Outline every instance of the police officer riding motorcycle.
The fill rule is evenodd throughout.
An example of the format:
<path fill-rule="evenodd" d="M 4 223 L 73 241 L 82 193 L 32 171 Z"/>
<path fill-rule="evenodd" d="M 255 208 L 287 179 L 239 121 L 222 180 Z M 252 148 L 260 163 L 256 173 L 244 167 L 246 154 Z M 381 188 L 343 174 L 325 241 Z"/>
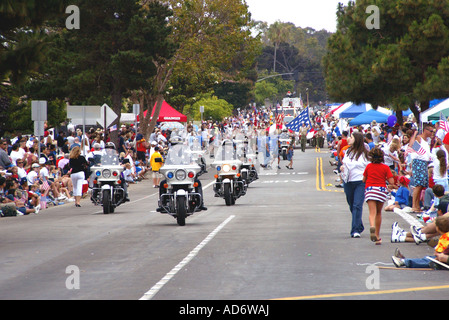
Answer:
<path fill-rule="evenodd" d="M 104 151 L 101 155 L 101 159 L 100 160 L 97 154 L 94 165 L 91 166 L 91 175 L 90 179 L 92 184 L 92 189 L 91 200 L 96 205 L 101 205 L 103 208 L 103 213 L 106 214 L 113 213 L 116 207 L 123 203 L 129 201 L 127 189 L 127 185 L 122 176 L 124 168 L 120 163 L 120 159 L 114 143 L 108 142 L 105 147 Z"/>
<path fill-rule="evenodd" d="M 159 193 L 159 206 L 155 211 L 168 214 L 175 218 L 179 226 L 184 226 L 186 218 L 196 212 L 207 210 L 203 202 L 203 195 L 201 182 L 198 178 L 201 169 L 197 162 L 192 157 L 189 146 L 185 145 L 174 145 L 169 151 L 165 160 L 164 164 L 159 171 L 165 178 L 160 184 Z"/>

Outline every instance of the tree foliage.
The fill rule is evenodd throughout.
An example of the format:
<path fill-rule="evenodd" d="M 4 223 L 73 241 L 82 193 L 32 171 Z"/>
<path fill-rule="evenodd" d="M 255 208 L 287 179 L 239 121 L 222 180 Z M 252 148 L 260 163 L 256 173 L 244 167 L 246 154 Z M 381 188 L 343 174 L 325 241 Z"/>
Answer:
<path fill-rule="evenodd" d="M 343 101 L 368 102 L 374 105 L 389 105 L 398 111 L 410 108 L 418 115 L 415 103 L 419 102 L 422 111 L 427 110 L 430 99 L 446 97 L 449 93 L 449 89 L 441 81 L 447 80 L 449 48 L 449 0 L 361 0 L 356 3 L 352 1 L 346 6 L 340 5 L 338 12 L 338 30 L 330 39 L 328 52 L 325 58 L 326 81 L 329 94 L 334 100 Z M 380 10 L 380 29 L 368 29 L 365 23 L 368 16 L 365 9 L 370 5 L 376 5 Z"/>
<path fill-rule="evenodd" d="M 162 102 L 166 97 L 169 102 L 177 103 L 173 106 L 180 108 L 186 103 L 193 103 L 198 94 L 211 92 L 216 85 L 230 80 L 245 83 L 255 66 L 259 43 L 251 34 L 251 21 L 247 5 L 241 0 L 191 0 L 183 1 L 167 0 L 162 2 L 172 7 L 173 15 L 168 19 L 173 31 L 169 38 L 174 43 L 180 45 L 172 58 L 158 64 L 158 70 L 153 82 L 152 90 L 146 93 L 147 106 L 151 107 L 157 102 L 153 120 L 149 121 L 149 111 L 142 127 L 147 128 L 150 133 L 155 126 Z M 144 125 L 149 122 L 149 126 Z"/>
<path fill-rule="evenodd" d="M 325 30 L 317 31 L 311 28 L 300 28 L 291 23 L 283 23 L 278 21 L 270 25 L 262 22 L 258 22 L 257 27 L 261 35 L 263 47 L 262 53 L 258 59 L 258 64 L 259 74 L 289 74 L 283 76 L 283 79 L 292 81 L 293 85 L 288 89 L 293 92 L 305 94 L 308 87 L 310 95 L 310 100 L 317 103 L 326 100 L 326 94 L 322 59 L 326 52 L 327 41 L 331 34 Z M 281 95 L 284 96 L 286 92 L 282 92 Z M 260 96 L 256 99 L 260 102 Z"/>
<path fill-rule="evenodd" d="M 203 120 L 221 121 L 223 118 L 231 116 L 233 111 L 233 106 L 224 99 L 220 99 L 216 96 L 211 93 L 206 94 L 202 95 L 198 101 L 191 105 L 186 105 L 184 109 L 186 115 L 188 116 L 189 120 L 199 121 L 201 118 L 200 107 L 203 106 L 204 108 Z"/>

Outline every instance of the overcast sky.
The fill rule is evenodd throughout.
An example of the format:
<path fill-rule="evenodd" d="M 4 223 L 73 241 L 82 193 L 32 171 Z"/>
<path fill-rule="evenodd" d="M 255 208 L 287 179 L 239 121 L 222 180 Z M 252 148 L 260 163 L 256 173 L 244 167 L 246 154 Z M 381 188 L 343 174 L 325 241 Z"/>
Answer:
<path fill-rule="evenodd" d="M 246 0 L 253 19 L 263 21 L 271 24 L 277 21 L 286 22 L 290 22 L 294 24 L 298 27 L 310 27 L 316 30 L 326 29 L 331 32 L 336 32 L 336 15 L 337 7 L 339 2 L 346 4 L 348 0 Z"/>

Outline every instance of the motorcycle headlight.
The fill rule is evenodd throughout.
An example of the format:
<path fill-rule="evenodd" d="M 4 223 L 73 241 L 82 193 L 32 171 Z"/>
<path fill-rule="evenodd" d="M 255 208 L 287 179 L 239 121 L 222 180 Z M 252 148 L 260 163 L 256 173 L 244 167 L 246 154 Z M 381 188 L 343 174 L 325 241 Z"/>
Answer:
<path fill-rule="evenodd" d="M 176 179 L 178 180 L 182 180 L 186 179 L 187 173 L 186 175 L 186 171 L 182 170 L 177 170 L 175 174 Z"/>
<path fill-rule="evenodd" d="M 231 170 L 231 166 L 227 164 L 223 165 L 223 169 L 222 167 L 223 172 L 229 172 Z"/>
<path fill-rule="evenodd" d="M 110 178 L 111 176 L 111 171 L 108 169 L 104 169 L 102 172 L 103 177 L 106 178 Z"/>
<path fill-rule="evenodd" d="M 168 172 L 167 175 L 168 180 L 169 179 L 173 179 L 174 175 L 173 172 Z"/>

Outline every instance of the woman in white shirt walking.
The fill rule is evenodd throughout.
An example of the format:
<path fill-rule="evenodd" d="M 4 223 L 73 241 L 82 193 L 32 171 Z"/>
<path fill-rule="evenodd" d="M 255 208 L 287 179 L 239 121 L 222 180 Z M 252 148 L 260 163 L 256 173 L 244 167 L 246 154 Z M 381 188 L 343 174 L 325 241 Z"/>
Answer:
<path fill-rule="evenodd" d="M 347 150 L 342 162 L 342 174 L 344 182 L 344 189 L 346 197 L 352 216 L 352 222 L 350 234 L 354 238 L 359 238 L 364 229 L 362 218 L 365 190 L 365 185 L 363 181 L 363 174 L 366 167 L 369 163 L 368 156 L 368 151 L 365 146 L 363 133 L 358 132 L 354 132 L 348 140 L 350 146 Z"/>
<path fill-rule="evenodd" d="M 446 153 L 443 149 L 439 149 L 433 157 L 433 168 L 434 166 L 433 175 L 433 179 L 435 183 L 435 184 L 439 184 L 443 186 L 445 188 L 445 192 L 449 192 L 448 177 L 448 169 L 447 171 L 448 166 L 447 155 Z"/>

